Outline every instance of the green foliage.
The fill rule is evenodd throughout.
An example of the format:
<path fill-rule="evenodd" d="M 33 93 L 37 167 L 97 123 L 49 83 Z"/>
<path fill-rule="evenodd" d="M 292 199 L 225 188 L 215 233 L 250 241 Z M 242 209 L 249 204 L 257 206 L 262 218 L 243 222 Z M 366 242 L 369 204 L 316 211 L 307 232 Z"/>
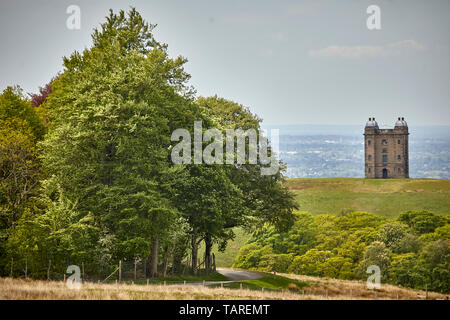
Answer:
<path fill-rule="evenodd" d="M 179 127 L 192 126 L 196 110 L 186 94 L 185 82 L 190 76 L 183 71 L 184 58 L 171 59 L 168 55 L 165 47 L 155 41 L 151 32 L 154 26 L 147 24 L 133 8 L 127 15 L 122 10 L 118 15 L 111 12 L 105 23 L 93 35 L 93 46 L 81 54 L 76 52 L 64 60 L 65 71 L 54 81 L 52 94 L 47 98 L 46 105 L 51 123 L 47 137 L 40 146 L 43 153 L 43 160 L 48 176 L 45 185 L 57 185 L 63 194 L 65 200 L 76 204 L 75 210 L 79 220 L 92 214 L 94 223 L 99 231 L 97 245 L 107 251 L 101 256 L 114 260 L 148 256 L 153 239 L 158 238 L 162 241 L 171 235 L 168 227 L 176 221 L 178 212 L 171 204 L 171 185 L 177 183 L 177 170 L 171 168 L 169 153 L 171 131 Z"/>
<path fill-rule="evenodd" d="M 384 243 L 378 241 L 374 241 L 368 246 L 366 248 L 363 259 L 362 259 L 357 268 L 356 272 L 363 280 L 366 276 L 366 271 L 369 266 L 374 265 L 379 266 L 382 276 L 382 281 L 387 276 L 391 258 L 391 251 L 386 247 Z"/>
<path fill-rule="evenodd" d="M 14 87 L 8 86 L 0 95 L 0 121 L 19 119 L 23 121 L 24 123 L 20 125 L 22 128 L 27 127 L 31 130 L 33 139 L 42 139 L 46 130 L 43 120 L 40 116 L 36 108 L 33 107 L 30 101 L 23 96 L 22 90 L 19 86 Z"/>
<path fill-rule="evenodd" d="M 270 254 L 262 256 L 258 264 L 258 270 L 270 272 L 270 271 L 281 272 L 282 272 L 288 269 L 292 262 L 293 258 L 293 254 Z"/>
<path fill-rule="evenodd" d="M 7 87 L 0 96 L 0 266 L 0 273 L 6 272 L 7 256 L 8 251 L 7 242 L 23 215 L 32 210 L 35 204 L 35 199 L 38 194 L 38 185 L 41 174 L 41 167 L 36 148 L 36 141 L 42 139 L 46 129 L 43 121 L 36 108 L 32 107 L 31 102 L 24 97 L 19 87 Z"/>
<path fill-rule="evenodd" d="M 8 120 L 0 120 L 0 224 L 2 228 L 13 228 L 24 209 L 29 204 L 28 201 L 32 196 L 36 194 L 36 187 L 40 172 L 40 168 L 33 136 L 30 128 L 25 121 L 17 118 L 13 118 Z"/>
<path fill-rule="evenodd" d="M 415 287 L 417 286 L 422 287 L 426 282 L 426 274 L 427 270 L 417 263 L 418 259 L 417 254 L 410 252 L 412 253 L 397 254 L 393 254 L 390 268 L 389 281 L 394 284 L 409 287 Z"/>
<path fill-rule="evenodd" d="M 267 226 L 258 232 L 255 232 L 246 245 L 242 247 L 234 262 L 233 267 L 265 271 L 286 272 L 343 279 L 367 279 L 366 267 L 377 264 L 382 274 L 382 282 L 389 282 L 399 285 L 422 289 L 427 285 L 429 290 L 449 293 L 449 252 L 448 219 L 431 213 L 431 221 L 438 221 L 437 226 L 444 220 L 445 226 L 426 229 L 435 231 L 418 237 L 405 222 L 389 220 L 369 213 L 358 212 L 354 213 L 348 212 L 338 216 L 324 215 L 314 215 L 298 212 L 293 228 L 289 232 L 279 233 L 272 227 Z M 408 212 L 410 216 L 421 216 L 421 212 Z"/>
<path fill-rule="evenodd" d="M 415 232 L 420 235 L 422 234 L 434 232 L 435 229 L 444 225 L 446 219 L 442 216 L 435 215 L 431 212 L 426 210 L 420 211 L 408 211 L 403 213 L 399 215 L 398 220 L 406 224 Z"/>
<path fill-rule="evenodd" d="M 405 224 L 395 223 L 388 223 L 382 226 L 380 230 L 377 235 L 377 240 L 385 244 L 385 246 L 393 252 L 397 253 L 402 251 L 401 245 L 402 240 L 407 236 L 408 232 L 408 228 Z"/>
<path fill-rule="evenodd" d="M 233 267 L 245 269 L 256 269 L 263 256 L 272 254 L 272 249 L 270 245 L 265 245 L 267 246 L 262 247 L 254 243 L 250 243 L 240 248 L 239 255 L 236 259 Z"/>
<path fill-rule="evenodd" d="M 293 195 L 287 188 L 284 183 L 283 174 L 284 166 L 281 162 L 279 169 L 274 175 L 266 176 L 261 176 L 261 164 L 251 164 L 246 161 L 246 163 L 233 166 L 228 165 L 229 169 L 229 179 L 234 184 L 242 191 L 242 204 L 246 216 L 251 218 L 246 220 L 248 229 L 257 229 L 265 223 L 268 223 L 280 230 L 287 230 L 293 225 L 293 210 L 297 208 Z M 201 97 L 196 101 L 203 113 L 213 122 L 215 126 L 224 131 L 229 129 L 236 130 L 246 130 L 253 129 L 257 134 L 261 131 L 260 126 L 261 119 L 249 111 L 249 109 L 235 102 L 215 96 L 206 98 Z M 249 146 L 246 144 L 246 152 L 249 152 Z M 238 224 L 229 224 L 228 227 L 233 227 Z"/>

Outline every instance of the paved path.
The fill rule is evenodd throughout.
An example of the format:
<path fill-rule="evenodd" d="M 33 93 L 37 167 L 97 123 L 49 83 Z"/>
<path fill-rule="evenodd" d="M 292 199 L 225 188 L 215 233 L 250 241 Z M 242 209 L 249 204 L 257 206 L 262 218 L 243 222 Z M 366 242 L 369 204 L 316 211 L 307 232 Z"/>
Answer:
<path fill-rule="evenodd" d="M 262 277 L 262 275 L 256 272 L 248 271 L 237 270 L 233 269 L 217 268 L 217 272 L 220 273 L 228 278 L 232 281 L 249 280 L 253 280 L 258 279 Z"/>
<path fill-rule="evenodd" d="M 262 277 L 262 275 L 256 272 L 231 269 L 221 268 L 217 268 L 217 272 L 220 273 L 225 276 L 230 280 L 226 281 L 205 281 L 204 285 L 217 285 L 223 283 L 223 284 L 230 283 L 243 280 L 253 280 L 258 279 Z M 190 285 L 203 285 L 203 282 L 188 282 L 185 284 Z"/>

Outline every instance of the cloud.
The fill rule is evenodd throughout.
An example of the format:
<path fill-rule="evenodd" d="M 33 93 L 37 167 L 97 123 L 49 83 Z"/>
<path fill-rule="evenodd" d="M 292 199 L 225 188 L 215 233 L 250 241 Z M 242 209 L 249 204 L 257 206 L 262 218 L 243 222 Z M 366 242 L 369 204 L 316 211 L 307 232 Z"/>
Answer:
<path fill-rule="evenodd" d="M 399 56 L 414 52 L 419 52 L 426 49 L 419 43 L 414 40 L 404 40 L 399 42 L 389 44 L 382 46 L 330 46 L 322 49 L 309 51 L 309 55 L 312 57 L 336 57 L 349 59 L 370 58 L 386 57 L 395 56 Z"/>

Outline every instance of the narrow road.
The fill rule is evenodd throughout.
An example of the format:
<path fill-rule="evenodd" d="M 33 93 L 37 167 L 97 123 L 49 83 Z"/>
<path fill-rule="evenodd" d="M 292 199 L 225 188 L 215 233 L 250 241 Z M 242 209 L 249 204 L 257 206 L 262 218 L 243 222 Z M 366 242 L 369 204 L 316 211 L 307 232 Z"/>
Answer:
<path fill-rule="evenodd" d="M 205 281 L 204 285 L 207 286 L 207 285 L 211 285 L 230 283 L 243 280 L 253 280 L 257 279 L 262 278 L 262 275 L 257 272 L 250 271 L 246 271 L 231 269 L 221 268 L 217 268 L 217 272 L 220 273 L 225 276 L 230 280 L 226 281 Z M 203 285 L 203 282 L 191 282 L 185 284 L 189 285 Z"/>
<path fill-rule="evenodd" d="M 217 268 L 217 272 L 220 273 L 228 278 L 232 281 L 249 280 L 253 280 L 258 279 L 262 277 L 262 275 L 256 272 L 248 271 L 237 270 L 233 269 Z"/>

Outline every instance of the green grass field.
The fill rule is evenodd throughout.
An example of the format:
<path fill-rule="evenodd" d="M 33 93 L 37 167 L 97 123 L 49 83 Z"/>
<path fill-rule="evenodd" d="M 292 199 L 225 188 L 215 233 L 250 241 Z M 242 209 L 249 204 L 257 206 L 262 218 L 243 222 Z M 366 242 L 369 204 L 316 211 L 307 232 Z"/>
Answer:
<path fill-rule="evenodd" d="M 323 179 L 289 179 L 286 184 L 294 192 L 301 211 L 305 211 L 315 214 L 336 214 L 342 211 L 364 211 L 385 216 L 389 218 L 394 218 L 404 211 L 425 209 L 440 214 L 450 214 L 450 180 L 416 179 L 388 179 L 384 180 L 378 179 L 348 178 L 325 178 Z"/>
<path fill-rule="evenodd" d="M 375 179 L 353 178 L 317 178 L 311 179 L 299 178 L 297 179 L 288 179 L 287 184 L 290 190 L 295 193 L 300 211 L 305 211 L 315 214 L 338 214 L 343 211 L 364 211 L 385 216 L 389 218 L 394 218 L 404 211 L 425 209 L 440 214 L 450 214 L 450 180 L 420 179 Z M 229 243 L 224 253 L 217 252 L 217 247 L 213 248 L 216 255 L 216 266 L 221 267 L 231 267 L 233 260 L 240 248 L 251 237 L 238 227 L 235 231 L 236 235 L 235 239 Z"/>

